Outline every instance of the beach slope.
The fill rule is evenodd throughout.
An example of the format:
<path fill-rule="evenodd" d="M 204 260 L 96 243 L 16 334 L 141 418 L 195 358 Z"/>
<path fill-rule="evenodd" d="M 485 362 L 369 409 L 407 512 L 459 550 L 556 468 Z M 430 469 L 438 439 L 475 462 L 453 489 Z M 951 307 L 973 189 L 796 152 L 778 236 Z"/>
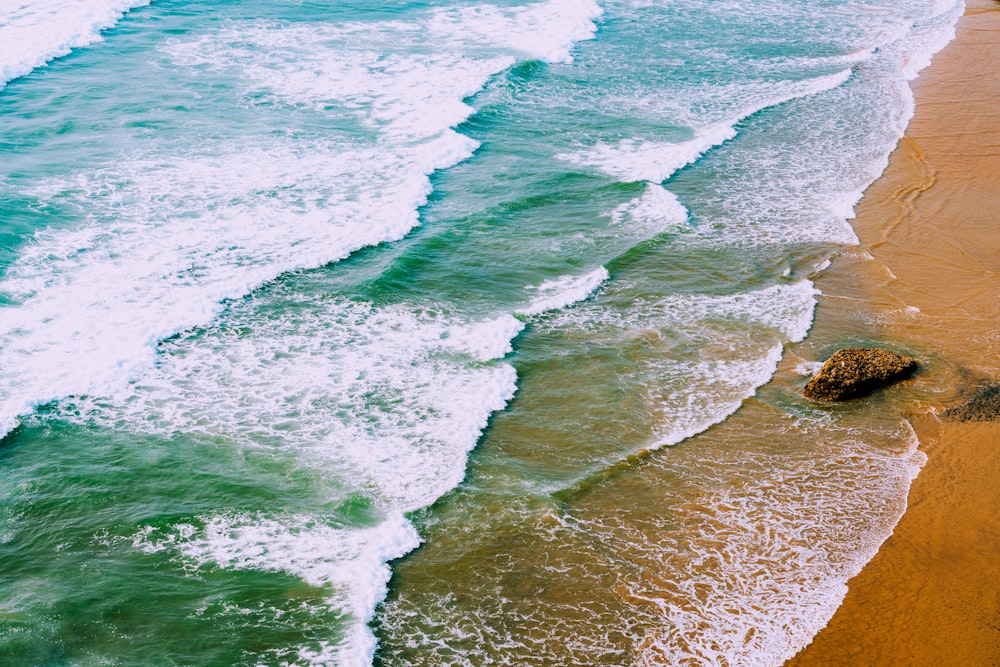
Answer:
<path fill-rule="evenodd" d="M 924 398 L 909 415 L 929 461 L 911 488 L 908 509 L 891 536 L 861 574 L 849 582 L 849 594 L 831 622 L 788 666 L 875 665 L 1000 665 L 1000 423 L 946 420 L 940 415 L 984 383 L 1000 381 L 1000 73 L 1000 3 L 989 0 L 970 0 L 952 41 L 914 84 L 917 110 L 884 175 L 868 189 L 853 223 L 862 245 L 843 254 L 817 283 L 824 293 L 813 331 L 841 327 L 848 321 L 877 330 L 881 337 L 922 356 L 924 364 L 917 381 Z"/>

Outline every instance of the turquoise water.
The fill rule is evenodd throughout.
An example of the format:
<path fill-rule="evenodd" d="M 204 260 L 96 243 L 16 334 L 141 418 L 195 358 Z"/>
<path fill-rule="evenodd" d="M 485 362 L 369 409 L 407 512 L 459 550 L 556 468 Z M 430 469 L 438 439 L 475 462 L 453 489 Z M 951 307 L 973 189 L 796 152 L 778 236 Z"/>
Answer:
<path fill-rule="evenodd" d="M 798 399 L 795 386 L 768 383 L 788 345 L 806 338 L 818 295 L 811 280 L 854 235 L 847 221 L 863 189 L 881 172 L 913 109 L 908 82 L 949 39 L 963 4 L 940 0 L 827 2 L 615 1 L 301 3 L 48 2 L 0 5 L 0 429 L 0 657 L 10 665 L 403 665 L 779 664 L 806 643 L 837 608 L 846 582 L 890 532 L 920 461 L 910 430 L 895 419 L 818 410 Z"/>

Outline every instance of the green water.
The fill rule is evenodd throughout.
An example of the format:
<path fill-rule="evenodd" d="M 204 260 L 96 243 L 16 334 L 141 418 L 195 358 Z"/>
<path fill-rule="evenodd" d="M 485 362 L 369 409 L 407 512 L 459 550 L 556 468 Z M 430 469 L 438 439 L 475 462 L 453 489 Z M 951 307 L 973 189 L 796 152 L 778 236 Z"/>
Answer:
<path fill-rule="evenodd" d="M 847 220 L 860 193 L 882 169 L 913 108 L 906 81 L 947 38 L 960 6 L 925 1 L 851 3 L 592 2 L 215 3 L 155 2 L 118 18 L 114 5 L 50 2 L 0 20 L 0 40 L 21 37 L 55 58 L 73 31 L 100 23 L 83 10 L 111 15 L 102 39 L 35 68 L 20 49 L 0 49 L 1 72 L 29 70 L 0 89 L 0 425 L 0 663 L 14 665 L 777 665 L 809 640 L 839 605 L 845 583 L 890 532 L 920 459 L 911 433 L 892 410 L 820 410 L 797 397 L 809 367 L 790 364 L 768 385 L 790 344 L 817 360 L 834 341 L 805 339 L 818 297 L 811 282 L 832 255 L 855 240 Z"/>

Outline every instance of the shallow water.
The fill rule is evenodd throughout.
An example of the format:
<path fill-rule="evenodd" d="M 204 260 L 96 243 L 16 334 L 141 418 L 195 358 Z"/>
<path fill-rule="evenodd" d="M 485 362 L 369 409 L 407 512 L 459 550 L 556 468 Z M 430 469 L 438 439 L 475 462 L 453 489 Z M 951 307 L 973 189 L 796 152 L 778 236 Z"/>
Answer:
<path fill-rule="evenodd" d="M 797 399 L 798 374 L 772 377 L 786 346 L 807 336 L 817 297 L 811 280 L 837 250 L 856 241 L 847 220 L 862 190 L 880 173 L 913 108 L 907 82 L 947 40 L 962 6 L 947 2 L 740 3 L 543 1 L 484 4 L 453 2 L 321 4 L 156 2 L 146 7 L 95 2 L 71 11 L 57 2 L 10 6 L 0 30 L 33 48 L 0 50 L 2 138 L 0 168 L 0 480 L 0 651 L 16 664 L 338 664 L 778 664 L 807 642 L 840 603 L 845 584 L 891 530 L 921 458 L 906 422 L 854 410 L 825 411 Z"/>

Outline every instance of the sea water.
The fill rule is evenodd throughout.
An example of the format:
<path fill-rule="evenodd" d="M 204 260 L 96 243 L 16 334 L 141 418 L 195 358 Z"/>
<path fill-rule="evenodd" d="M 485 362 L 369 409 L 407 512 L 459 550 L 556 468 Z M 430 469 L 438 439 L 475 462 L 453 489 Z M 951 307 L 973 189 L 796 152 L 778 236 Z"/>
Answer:
<path fill-rule="evenodd" d="M 0 663 L 12 665 L 778 665 L 807 643 L 835 611 L 852 577 L 891 531 L 922 458 L 908 424 L 889 412 L 820 409 L 799 398 L 797 381 L 770 381 L 788 345 L 806 338 L 819 295 L 811 280 L 839 250 L 857 241 L 847 220 L 865 187 L 881 173 L 914 108 L 908 82 L 950 38 L 964 4 L 953 0 L 752 0 L 452 0 L 331 3 L 258 0 L 194 4 L 180 0 L 0 0 Z"/>

